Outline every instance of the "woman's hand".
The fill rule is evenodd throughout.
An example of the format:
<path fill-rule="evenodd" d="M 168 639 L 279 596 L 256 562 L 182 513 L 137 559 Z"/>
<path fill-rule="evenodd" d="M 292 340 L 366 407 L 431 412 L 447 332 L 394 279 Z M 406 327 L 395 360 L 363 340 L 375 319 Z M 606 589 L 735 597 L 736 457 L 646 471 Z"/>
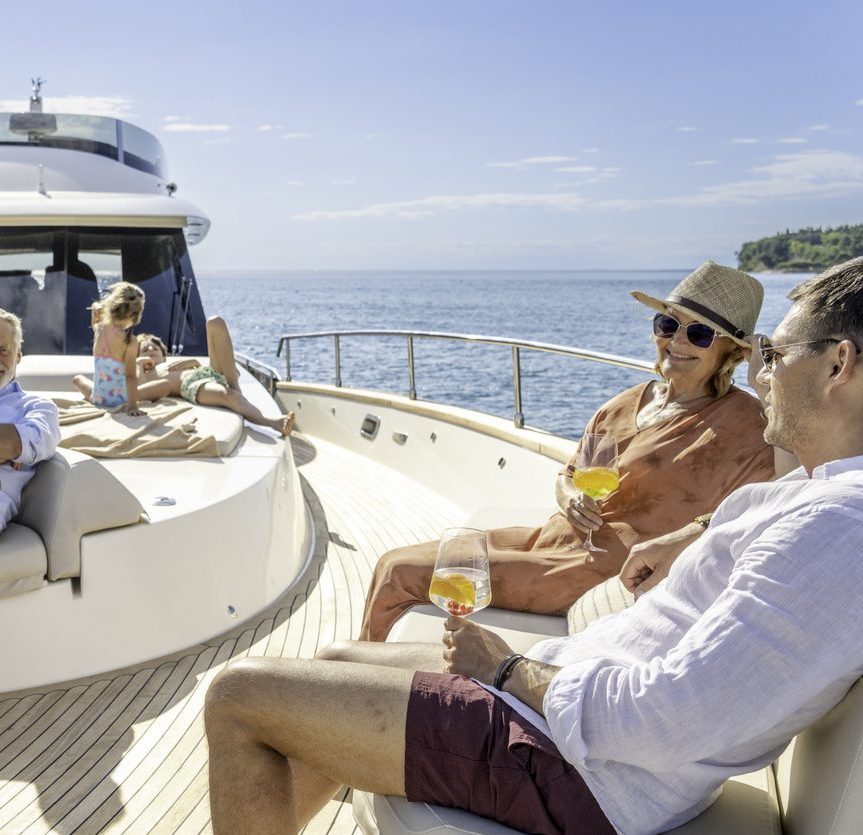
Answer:
<path fill-rule="evenodd" d="M 571 497 L 566 508 L 565 516 L 572 526 L 586 535 L 590 532 L 595 531 L 602 527 L 604 521 L 600 513 L 600 507 L 597 502 L 585 494 L 577 492 L 575 496 Z"/>
<path fill-rule="evenodd" d="M 127 403 L 122 408 L 123 411 L 130 416 L 133 417 L 145 416 L 146 412 L 138 407 L 139 406 Z"/>
<path fill-rule="evenodd" d="M 513 651 L 500 636 L 463 618 L 449 616 L 445 622 L 443 635 L 445 672 L 468 676 L 490 684 L 494 682 L 495 675 L 502 660 Z"/>

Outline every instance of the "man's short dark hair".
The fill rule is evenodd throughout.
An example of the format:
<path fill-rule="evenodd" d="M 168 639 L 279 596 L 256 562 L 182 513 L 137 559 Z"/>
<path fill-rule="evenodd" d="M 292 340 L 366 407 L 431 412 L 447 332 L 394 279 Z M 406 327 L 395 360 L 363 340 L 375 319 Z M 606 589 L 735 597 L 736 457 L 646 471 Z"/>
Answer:
<path fill-rule="evenodd" d="M 863 256 L 835 265 L 817 276 L 798 285 L 789 293 L 788 298 L 804 311 L 806 320 L 806 339 L 817 339 L 836 337 L 851 339 L 857 346 L 863 346 Z"/>

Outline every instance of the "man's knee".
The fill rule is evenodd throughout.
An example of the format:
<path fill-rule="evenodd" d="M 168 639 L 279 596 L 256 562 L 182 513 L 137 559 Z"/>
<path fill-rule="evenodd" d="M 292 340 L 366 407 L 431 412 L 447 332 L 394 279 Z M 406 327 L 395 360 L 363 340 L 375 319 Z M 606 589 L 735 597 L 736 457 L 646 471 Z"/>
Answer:
<path fill-rule="evenodd" d="M 348 640 L 339 640 L 322 648 L 316 653 L 315 658 L 319 660 L 336 661 L 352 661 L 356 642 Z"/>
<path fill-rule="evenodd" d="M 208 735 L 217 729 L 222 722 L 235 722 L 243 712 L 243 707 L 249 700 L 255 679 L 260 671 L 260 662 L 256 659 L 241 659 L 230 663 L 215 676 L 206 693 L 204 709 L 205 725 Z"/>
<path fill-rule="evenodd" d="M 224 319 L 219 316 L 212 316 L 207 319 L 206 328 L 210 331 L 227 333 L 228 331 L 227 325 Z"/>

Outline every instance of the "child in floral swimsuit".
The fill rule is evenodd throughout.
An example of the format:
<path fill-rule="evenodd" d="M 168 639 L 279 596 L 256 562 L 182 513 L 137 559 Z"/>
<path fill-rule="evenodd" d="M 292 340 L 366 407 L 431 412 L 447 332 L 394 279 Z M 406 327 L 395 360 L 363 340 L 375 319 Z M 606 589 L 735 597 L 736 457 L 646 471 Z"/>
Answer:
<path fill-rule="evenodd" d="M 117 282 L 104 300 L 95 303 L 91 306 L 92 324 L 94 332 L 94 377 L 92 383 L 88 378 L 78 375 L 72 380 L 75 385 L 94 405 L 107 409 L 119 407 L 132 416 L 139 416 L 145 414 L 137 407 L 137 341 L 132 339 L 132 328 L 140 322 L 144 304 L 144 293 L 137 286 L 127 282 Z"/>

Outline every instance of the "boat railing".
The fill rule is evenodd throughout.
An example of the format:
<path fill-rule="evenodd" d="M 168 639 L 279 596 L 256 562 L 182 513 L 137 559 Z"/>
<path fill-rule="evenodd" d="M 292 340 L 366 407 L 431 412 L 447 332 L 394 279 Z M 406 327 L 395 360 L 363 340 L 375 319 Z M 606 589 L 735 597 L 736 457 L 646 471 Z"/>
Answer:
<path fill-rule="evenodd" d="M 278 372 L 275 368 L 264 363 L 248 355 L 241 353 L 236 353 L 235 357 L 238 364 L 244 368 L 257 380 L 265 387 L 271 396 L 275 395 L 277 382 L 281 379 Z"/>
<path fill-rule="evenodd" d="M 513 420 L 516 428 L 523 428 L 521 356 L 522 351 L 543 352 L 572 358 L 602 363 L 636 371 L 653 372 L 653 363 L 606 353 L 540 342 L 468 334 L 422 331 L 394 330 L 341 330 L 311 332 L 283 335 L 279 340 L 276 356 L 281 357 L 284 353 L 285 365 L 285 381 L 291 382 L 291 343 L 299 340 L 329 338 L 333 340 L 334 356 L 334 385 L 342 388 L 341 365 L 341 340 L 346 337 L 402 337 L 406 340 L 408 379 L 408 398 L 417 399 L 414 344 L 416 340 L 440 340 L 509 348 L 511 352 L 514 414 Z"/>

